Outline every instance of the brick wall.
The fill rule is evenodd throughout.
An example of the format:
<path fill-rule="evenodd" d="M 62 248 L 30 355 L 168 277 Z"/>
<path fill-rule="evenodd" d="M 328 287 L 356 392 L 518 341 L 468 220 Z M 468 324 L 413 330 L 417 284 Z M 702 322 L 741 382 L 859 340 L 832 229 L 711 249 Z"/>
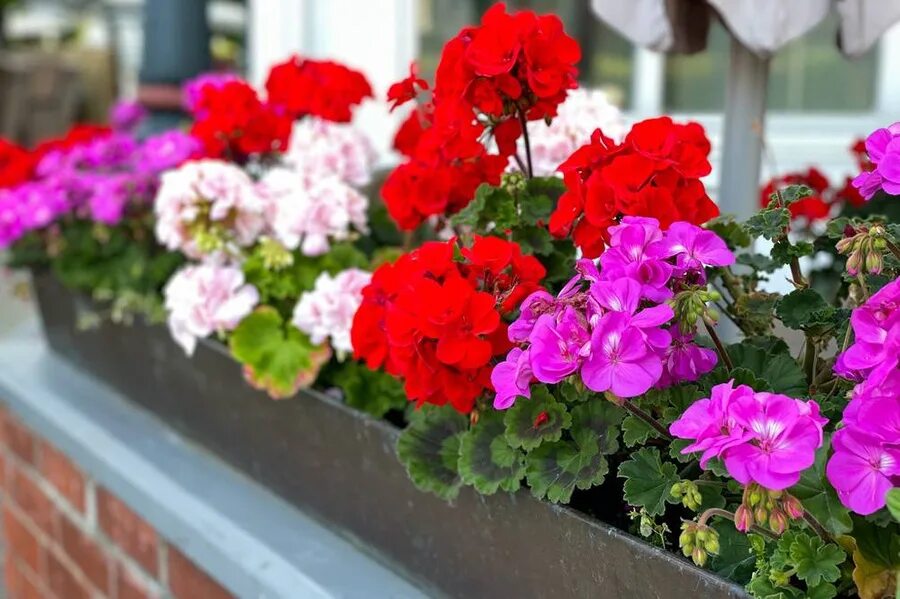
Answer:
<path fill-rule="evenodd" d="M 90 478 L 63 453 L 29 429 L 0 405 L 0 504 L 2 511 L 5 587 L 9 599 L 146 599 L 221 599 L 232 596 L 165 539 L 149 524 L 112 493 Z"/>

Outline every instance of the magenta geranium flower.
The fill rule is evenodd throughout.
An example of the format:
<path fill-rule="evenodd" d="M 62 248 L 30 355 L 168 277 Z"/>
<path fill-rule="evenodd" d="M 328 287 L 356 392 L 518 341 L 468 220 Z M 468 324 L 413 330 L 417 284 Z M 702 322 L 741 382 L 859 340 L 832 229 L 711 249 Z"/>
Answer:
<path fill-rule="evenodd" d="M 818 406 L 814 401 L 805 402 L 783 395 L 764 392 L 754 392 L 747 386 L 732 387 L 734 381 L 714 386 L 710 399 L 697 400 L 669 429 L 674 436 L 696 441 L 684 449 L 683 453 L 702 451 L 701 462 L 703 468 L 712 457 L 721 457 L 730 475 L 742 484 L 756 483 L 770 490 L 781 490 L 796 484 L 802 471 L 813 465 L 816 451 L 823 441 L 822 428 L 827 421 L 820 415 Z"/>
<path fill-rule="evenodd" d="M 558 320 L 551 315 L 545 314 L 539 317 L 529 338 L 531 342 L 530 350 L 532 369 L 535 377 L 540 381 L 546 383 L 558 383 L 576 371 L 582 362 L 590 336 L 585 319 L 571 307 L 567 307 L 562 313 Z"/>
<path fill-rule="evenodd" d="M 505 360 L 493 368 L 491 375 L 491 381 L 496 393 L 493 405 L 495 409 L 504 410 L 512 406 L 519 396 L 530 398 L 530 383 L 533 377 L 529 352 L 515 347 L 507 356 Z"/>
<path fill-rule="evenodd" d="M 719 456 L 730 447 L 746 442 L 751 437 L 744 429 L 738 426 L 731 412 L 731 405 L 734 401 L 743 397 L 752 397 L 753 391 L 750 387 L 743 385 L 734 388 L 734 380 L 712 387 L 710 398 L 700 399 L 687 408 L 680 418 L 670 425 L 670 433 L 677 438 L 693 440 L 695 442 L 682 449 L 683 454 L 703 452 L 700 463 L 704 469 L 709 460 Z"/>
<path fill-rule="evenodd" d="M 622 398 L 634 397 L 643 394 L 658 380 L 663 368 L 659 356 L 651 350 L 639 329 L 628 324 L 629 317 L 622 313 L 612 312 L 603 316 L 595 327 L 591 337 L 591 354 L 585 361 L 581 373 L 584 384 L 590 389 L 597 392 L 609 391 Z"/>
<path fill-rule="evenodd" d="M 510 341 L 517 343 L 526 341 L 529 337 L 540 315 L 555 311 L 555 298 L 549 293 L 541 289 L 534 292 L 525 298 L 521 304 L 519 316 L 516 321 L 511 324 L 508 329 L 508 337 Z"/>
<path fill-rule="evenodd" d="M 693 334 L 684 334 L 676 327 L 672 327 L 671 343 L 665 352 L 663 362 L 664 370 L 663 375 L 657 386 L 664 387 L 681 382 L 695 381 L 713 369 L 717 362 L 717 355 L 714 350 L 702 347 L 694 343 Z"/>
<path fill-rule="evenodd" d="M 731 413 L 735 420 L 735 424 L 751 434 L 751 438 L 747 442 L 728 448 L 723 455 L 724 461 L 730 475 L 742 484 L 757 483 L 768 489 L 781 490 L 798 483 L 802 471 L 813 465 L 816 450 L 821 444 L 821 424 L 812 418 L 809 409 L 805 415 L 799 408 L 797 400 L 783 395 L 760 392 L 751 397 L 743 397 L 732 405 Z"/>
<path fill-rule="evenodd" d="M 889 194 L 894 195 L 900 195 L 900 123 L 894 123 L 888 127 L 875 130 L 868 137 L 865 144 L 867 153 L 871 162 L 876 166 L 872 172 L 863 172 L 854 179 L 852 183 L 867 200 L 872 198 L 880 188 Z"/>
<path fill-rule="evenodd" d="M 725 242 L 717 234 L 687 222 L 676 222 L 671 225 L 664 239 L 655 244 L 656 249 L 662 257 L 677 257 L 679 267 L 685 269 L 715 266 L 727 266 L 735 263 L 735 256 L 728 248 Z"/>
<path fill-rule="evenodd" d="M 828 479 L 834 487 L 842 503 L 851 510 L 862 515 L 869 515 L 885 506 L 887 492 L 895 486 L 900 486 L 900 447 L 888 445 L 883 438 L 856 428 L 847 428 L 837 431 L 834 435 L 832 441 L 834 452 L 827 465 L 826 472 Z"/>

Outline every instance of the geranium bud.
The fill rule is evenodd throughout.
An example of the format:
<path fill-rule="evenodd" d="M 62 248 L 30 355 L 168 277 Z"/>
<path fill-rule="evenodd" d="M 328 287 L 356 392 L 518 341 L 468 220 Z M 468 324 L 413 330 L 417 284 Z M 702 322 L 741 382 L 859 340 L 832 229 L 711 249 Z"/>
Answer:
<path fill-rule="evenodd" d="M 789 495 L 782 501 L 782 507 L 787 515 L 791 518 L 796 520 L 803 517 L 804 511 L 802 505 L 798 499 Z"/>
<path fill-rule="evenodd" d="M 749 503 L 750 507 L 755 507 L 762 501 L 763 497 L 763 493 L 757 485 L 752 485 L 752 491 L 751 489 L 748 495 Z"/>
<path fill-rule="evenodd" d="M 788 522 L 784 513 L 779 510 L 774 510 L 769 516 L 768 523 L 771 530 L 777 535 L 781 535 L 788 527 Z"/>
<path fill-rule="evenodd" d="M 881 253 L 874 251 L 866 255 L 865 267 L 867 272 L 873 274 L 879 274 L 883 268 L 883 258 Z"/>
<path fill-rule="evenodd" d="M 699 566 L 704 566 L 706 562 L 708 557 L 707 552 L 703 548 L 699 547 L 695 547 L 691 555 L 691 557 L 694 563 Z"/>
<path fill-rule="evenodd" d="M 704 545 L 704 549 L 710 554 L 717 555 L 719 552 L 720 547 L 718 537 L 714 535 L 712 538 L 708 539 Z"/>
<path fill-rule="evenodd" d="M 740 505 L 735 512 L 735 525 L 736 529 L 742 532 L 748 532 L 754 523 L 753 515 L 749 509 L 746 506 Z"/>
<path fill-rule="evenodd" d="M 765 522 L 768 518 L 769 514 L 766 508 L 762 506 L 758 506 L 754 511 L 754 517 L 755 521 L 760 522 Z"/>

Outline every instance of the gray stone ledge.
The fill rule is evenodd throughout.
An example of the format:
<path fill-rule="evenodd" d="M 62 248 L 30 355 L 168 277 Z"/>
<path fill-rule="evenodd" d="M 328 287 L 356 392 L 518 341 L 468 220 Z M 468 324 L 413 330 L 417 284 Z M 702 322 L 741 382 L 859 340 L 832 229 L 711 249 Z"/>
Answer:
<path fill-rule="evenodd" d="M 172 543 L 231 592 L 242 598 L 402 598 L 425 597 L 424 593 L 361 550 L 187 440 L 104 385 L 53 355 L 39 335 L 20 333 L 0 338 L 0 399 L 30 427 L 71 457 L 89 476 L 121 498 Z"/>

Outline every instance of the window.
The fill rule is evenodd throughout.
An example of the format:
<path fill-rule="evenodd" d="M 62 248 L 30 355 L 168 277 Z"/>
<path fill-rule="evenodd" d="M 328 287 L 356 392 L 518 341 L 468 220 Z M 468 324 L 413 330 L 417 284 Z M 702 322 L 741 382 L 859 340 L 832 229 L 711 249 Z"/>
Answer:
<path fill-rule="evenodd" d="M 768 94 L 768 109 L 782 111 L 859 112 L 871 110 L 874 106 L 878 59 L 877 47 L 858 59 L 850 61 L 840 53 L 835 42 L 836 18 L 832 15 L 807 34 L 793 41 L 776 54 L 771 63 Z M 680 112 L 719 112 L 724 108 L 726 78 L 729 61 L 730 35 L 721 23 L 715 22 L 711 27 L 706 51 L 693 55 L 673 55 L 665 57 L 664 106 L 667 111 Z"/>

